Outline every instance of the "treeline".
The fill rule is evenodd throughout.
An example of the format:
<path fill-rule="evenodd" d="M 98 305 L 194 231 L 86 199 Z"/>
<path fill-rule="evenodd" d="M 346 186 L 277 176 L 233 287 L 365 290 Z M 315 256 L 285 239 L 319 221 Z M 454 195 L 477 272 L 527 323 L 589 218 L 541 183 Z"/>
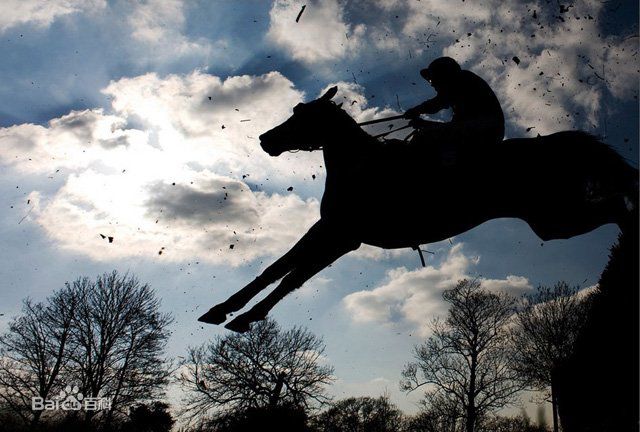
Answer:
<path fill-rule="evenodd" d="M 562 409 L 555 396 L 557 373 L 571 352 L 590 305 L 590 294 L 561 282 L 552 287 L 540 287 L 532 294 L 519 299 L 483 289 L 480 280 L 462 280 L 442 295 L 449 306 L 447 316 L 431 322 L 430 337 L 415 347 L 401 373 L 400 387 L 407 392 L 422 392 L 422 409 L 414 416 L 405 415 L 385 396 L 331 400 L 327 393 L 334 378 L 333 369 L 326 361 L 323 341 L 302 326 L 286 330 L 270 319 L 256 323 L 248 333 L 219 336 L 201 346 L 191 347 L 180 362 L 175 363 L 163 353 L 170 334 L 171 315 L 160 312 L 160 302 L 153 290 L 132 275 L 113 272 L 94 279 L 79 278 L 40 303 L 25 299 L 21 315 L 13 319 L 0 339 L 0 431 L 145 431 L 232 432 L 236 431 L 391 432 L 540 432 L 549 430 L 543 418 L 533 422 L 525 415 L 506 417 L 496 414 L 503 408 L 517 402 L 523 389 L 543 391 L 553 406 L 555 431 L 559 428 L 557 412 Z M 185 396 L 180 406 L 171 407 L 164 402 L 169 384 L 180 387 Z"/>
<path fill-rule="evenodd" d="M 162 397 L 164 387 L 169 383 L 173 368 L 171 362 L 162 356 L 169 333 L 170 316 L 159 311 L 160 302 L 149 285 L 140 283 L 134 276 L 112 273 L 98 276 L 94 281 L 84 277 L 67 284 L 42 303 L 24 299 L 22 314 L 10 322 L 7 331 L 0 336 L 0 414 L 4 417 L 0 427 L 6 430 L 36 430 L 46 425 L 58 425 L 68 431 L 72 424 L 78 424 L 78 430 L 88 430 L 97 425 L 109 425 L 140 401 L 153 400 Z"/>

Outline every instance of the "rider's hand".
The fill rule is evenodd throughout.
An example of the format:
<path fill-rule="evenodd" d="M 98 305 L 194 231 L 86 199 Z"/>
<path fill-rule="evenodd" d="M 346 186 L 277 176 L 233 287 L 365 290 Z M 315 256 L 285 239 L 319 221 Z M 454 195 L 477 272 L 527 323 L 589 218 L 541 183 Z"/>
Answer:
<path fill-rule="evenodd" d="M 420 114 L 420 113 L 417 107 L 415 107 L 407 110 L 403 115 L 405 119 L 414 119 L 419 118 Z"/>

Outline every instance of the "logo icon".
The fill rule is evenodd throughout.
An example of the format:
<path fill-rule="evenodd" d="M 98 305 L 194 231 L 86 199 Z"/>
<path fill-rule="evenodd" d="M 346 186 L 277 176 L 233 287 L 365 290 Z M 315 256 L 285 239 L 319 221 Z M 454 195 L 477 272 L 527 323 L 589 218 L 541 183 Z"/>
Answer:
<path fill-rule="evenodd" d="M 80 410 L 82 407 L 82 402 L 81 402 L 84 398 L 83 394 L 80 392 L 78 387 L 74 385 L 74 386 L 67 385 L 63 390 L 61 390 L 58 396 L 58 400 L 61 401 L 60 405 L 61 409 L 66 410 Z"/>

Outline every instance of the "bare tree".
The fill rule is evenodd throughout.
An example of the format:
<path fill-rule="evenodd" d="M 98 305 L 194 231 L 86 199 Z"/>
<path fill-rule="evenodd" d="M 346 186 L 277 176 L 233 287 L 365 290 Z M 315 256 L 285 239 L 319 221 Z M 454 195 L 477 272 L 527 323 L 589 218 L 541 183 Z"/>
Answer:
<path fill-rule="evenodd" d="M 126 414 L 126 407 L 141 399 L 147 400 L 159 396 L 171 373 L 170 364 L 162 358 L 171 317 L 159 311 L 160 303 L 149 286 L 140 284 L 133 276 L 121 275 L 115 272 L 99 276 L 94 282 L 87 278 L 80 278 L 69 284 L 42 303 L 25 300 L 22 315 L 12 321 L 7 332 L 0 337 L 0 399 L 26 422 L 37 423 L 42 413 L 39 409 L 31 411 L 32 397 L 51 399 L 66 385 L 76 384 L 84 397 L 103 397 L 111 399 L 111 409 L 105 414 L 108 421 L 117 410 Z M 85 417 L 89 418 L 96 412 L 87 410 Z"/>
<path fill-rule="evenodd" d="M 516 315 L 516 324 L 512 330 L 512 338 L 514 345 L 515 367 L 521 377 L 537 390 L 547 391 L 552 404 L 554 432 L 558 432 L 558 404 L 555 389 L 558 377 L 558 371 L 573 352 L 580 330 L 586 321 L 590 303 L 590 295 L 581 295 L 579 287 L 571 287 L 565 282 L 560 281 L 552 287 L 540 286 L 534 294 L 524 297 Z"/>
<path fill-rule="evenodd" d="M 312 402 L 322 404 L 328 401 L 323 388 L 332 381 L 333 368 L 322 364 L 321 358 L 324 348 L 323 341 L 305 329 L 297 327 L 283 332 L 275 321 L 268 319 L 254 324 L 251 330 L 243 334 L 231 334 L 217 338 L 210 343 L 189 350 L 187 358 L 183 362 L 183 372 L 179 379 L 188 393 L 185 410 L 192 418 L 216 410 L 230 411 L 261 407 L 274 407 L 285 404 L 309 407 Z"/>
<path fill-rule="evenodd" d="M 543 424 L 534 425 L 525 413 L 525 415 L 514 417 L 495 416 L 487 420 L 481 427 L 481 432 L 548 432 L 548 428 Z"/>
<path fill-rule="evenodd" d="M 423 386 L 430 386 L 430 397 L 439 397 L 449 401 L 448 407 L 457 407 L 461 410 L 466 432 L 473 432 L 486 415 L 511 403 L 523 386 L 517 379 L 517 375 L 511 368 L 508 339 L 507 324 L 513 312 L 513 300 L 506 295 L 488 292 L 482 289 L 479 281 L 462 280 L 452 289 L 444 292 L 443 297 L 451 305 L 446 319 L 434 321 L 431 327 L 432 335 L 425 343 L 415 347 L 415 361 L 405 366 L 401 388 L 406 391 L 412 391 Z"/>
<path fill-rule="evenodd" d="M 64 385 L 60 378 L 61 373 L 67 365 L 69 352 L 71 348 L 70 337 L 73 318 L 77 305 L 77 300 L 73 293 L 77 283 L 84 283 L 79 280 L 57 292 L 44 303 L 34 303 L 30 298 L 23 301 L 22 315 L 12 320 L 6 333 L 0 336 L 0 398 L 11 410 L 32 426 L 39 422 L 43 410 L 32 410 L 32 398 L 37 397 L 47 399 Z"/>
<path fill-rule="evenodd" d="M 464 417 L 464 411 L 462 406 L 457 399 L 448 397 L 445 393 L 436 391 L 428 391 L 421 402 L 422 408 L 419 413 L 410 419 L 407 424 L 407 432 L 458 432 L 460 429 L 460 424 Z"/>
<path fill-rule="evenodd" d="M 357 432 L 363 431 L 372 432 L 396 432 L 404 429 L 404 414 L 389 400 L 388 396 L 381 396 L 377 398 L 367 397 L 354 397 L 341 400 L 335 403 L 327 410 L 321 413 L 314 419 L 313 423 L 316 430 L 330 432 L 352 431 Z"/>
<path fill-rule="evenodd" d="M 85 396 L 110 398 L 111 402 L 108 418 L 118 411 L 126 413 L 126 407 L 141 399 L 152 399 L 161 395 L 165 384 L 169 381 L 172 370 L 169 362 L 162 357 L 169 334 L 168 327 L 172 320 L 170 314 L 159 312 L 160 302 L 148 284 L 141 284 L 134 276 L 114 271 L 98 276 L 95 282 L 74 284 L 79 301 L 74 318 L 71 336 L 74 346 L 67 371 L 67 380 L 77 383 Z M 93 412 L 87 411 L 88 416 Z"/>

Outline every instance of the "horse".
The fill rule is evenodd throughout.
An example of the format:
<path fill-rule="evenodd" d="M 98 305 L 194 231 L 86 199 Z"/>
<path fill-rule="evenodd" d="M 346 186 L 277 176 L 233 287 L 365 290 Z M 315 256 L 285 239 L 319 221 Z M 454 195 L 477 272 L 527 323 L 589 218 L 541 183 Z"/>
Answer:
<path fill-rule="evenodd" d="M 437 145 L 396 140 L 379 141 L 361 129 L 353 118 L 332 100 L 338 87 L 332 87 L 318 99 L 296 105 L 290 119 L 259 136 L 261 148 L 274 158 L 287 151 L 309 151 L 322 150 L 326 169 L 326 180 L 320 208 L 320 218 L 294 246 L 242 289 L 200 317 L 198 321 L 214 324 L 225 323 L 228 314 L 238 311 L 263 289 L 282 279 L 276 288 L 248 311 L 234 318 L 224 327 L 237 332 L 249 331 L 251 322 L 265 319 L 270 310 L 283 298 L 340 257 L 359 248 L 362 243 L 387 249 L 404 248 L 441 241 L 469 230 L 491 219 L 508 217 L 523 219 L 542 240 L 565 239 L 589 232 L 604 224 L 615 223 L 623 230 L 635 221 L 637 213 L 638 170 L 628 164 L 616 151 L 593 136 L 579 131 L 566 131 L 533 138 L 516 138 L 485 146 L 464 161 L 448 165 Z"/>

